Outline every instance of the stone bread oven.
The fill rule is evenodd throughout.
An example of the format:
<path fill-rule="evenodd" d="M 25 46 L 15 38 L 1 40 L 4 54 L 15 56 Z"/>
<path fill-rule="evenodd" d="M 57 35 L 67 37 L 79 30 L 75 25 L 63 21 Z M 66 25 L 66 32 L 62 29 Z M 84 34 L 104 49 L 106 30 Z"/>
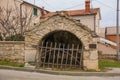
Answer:
<path fill-rule="evenodd" d="M 65 15 L 60 13 L 57 13 L 53 15 L 40 21 L 40 22 L 36 24 L 34 29 L 27 33 L 25 39 L 25 63 L 34 62 L 36 62 L 37 65 L 35 66 L 39 67 L 43 67 L 48 66 L 54 68 L 60 65 L 61 66 L 57 68 L 64 68 L 65 66 L 70 67 L 68 66 L 73 67 L 76 65 L 82 69 L 89 70 L 89 69 L 98 70 L 98 62 L 97 43 L 97 38 L 93 32 L 88 28 L 80 23 Z M 70 45 L 74 45 L 75 46 L 70 48 L 66 47 L 66 46 Z M 78 44 L 80 44 L 79 47 L 80 48 L 74 47 Z M 78 51 L 73 52 L 74 48 L 75 50 L 77 49 Z M 58 45 L 61 44 L 65 44 L 61 46 Z M 67 35 L 67 38 L 63 36 Z M 49 44 L 53 43 L 52 46 Z M 74 36 L 70 38 L 70 36 Z M 51 56 L 53 57 L 50 58 L 50 56 Z M 82 51 L 79 50 L 83 49 L 82 50 Z M 68 57 L 67 55 L 68 52 Z M 80 53 L 80 57 L 79 55 Z M 49 57 L 50 59 L 49 61 Z M 60 63 L 59 61 L 60 59 Z M 55 37 L 57 38 L 54 38 Z M 50 42 L 52 43 L 49 43 Z M 69 51 L 70 50 L 72 51 Z M 60 52 L 62 53 L 59 53 Z M 82 61 L 79 61 L 80 60 Z"/>

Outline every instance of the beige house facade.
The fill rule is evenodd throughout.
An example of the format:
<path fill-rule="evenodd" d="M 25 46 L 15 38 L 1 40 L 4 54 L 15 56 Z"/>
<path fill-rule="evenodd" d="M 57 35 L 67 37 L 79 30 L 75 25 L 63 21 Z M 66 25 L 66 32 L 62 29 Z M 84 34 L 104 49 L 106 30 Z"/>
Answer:
<path fill-rule="evenodd" d="M 0 0 L 0 7 L 3 8 L 7 9 L 7 8 L 11 8 L 19 13 L 23 13 L 21 14 L 23 19 L 24 18 L 26 14 L 32 14 L 32 16 L 34 16 L 34 19 L 33 20 L 35 20 L 37 22 L 40 20 L 40 17 L 44 14 L 48 13 L 49 11 L 45 10 L 43 11 L 43 9 L 33 4 L 29 3 L 23 0 Z M 21 11 L 21 12 L 20 11 Z M 44 12 L 44 13 L 43 13 Z"/>
<path fill-rule="evenodd" d="M 21 27 L 23 31 L 32 29 L 35 24 L 40 21 L 40 17 L 45 14 L 49 12 L 50 11 L 44 10 L 44 9 L 37 6 L 33 4 L 27 2 L 23 0 L 0 0 L 0 7 L 2 11 L 3 9 L 3 14 L 0 15 L 1 17 L 2 19 L 2 17 L 7 15 L 6 10 L 11 11 L 10 13 L 10 17 L 12 18 L 9 18 L 13 20 L 13 18 L 18 18 L 16 19 L 20 22 L 18 24 L 20 25 L 16 27 L 17 26 L 13 27 L 18 31 L 16 32 L 20 33 Z M 6 32 L 3 27 L 0 27 L 0 33 L 3 34 Z"/>

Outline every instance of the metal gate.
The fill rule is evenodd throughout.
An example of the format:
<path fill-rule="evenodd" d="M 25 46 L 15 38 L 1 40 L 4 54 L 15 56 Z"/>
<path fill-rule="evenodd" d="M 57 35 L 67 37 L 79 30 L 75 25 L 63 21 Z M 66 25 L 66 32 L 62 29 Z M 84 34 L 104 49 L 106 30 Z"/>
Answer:
<path fill-rule="evenodd" d="M 42 42 L 42 44 L 37 48 L 39 49 L 37 57 L 37 67 L 40 68 L 44 68 L 59 69 L 82 69 L 82 60 L 83 62 L 82 58 L 83 48 L 81 48 L 79 44 L 77 45 L 73 45 L 75 44 L 69 45 L 69 44 L 67 45 L 59 43 L 58 45 L 58 43 L 46 42 L 47 43 Z"/>

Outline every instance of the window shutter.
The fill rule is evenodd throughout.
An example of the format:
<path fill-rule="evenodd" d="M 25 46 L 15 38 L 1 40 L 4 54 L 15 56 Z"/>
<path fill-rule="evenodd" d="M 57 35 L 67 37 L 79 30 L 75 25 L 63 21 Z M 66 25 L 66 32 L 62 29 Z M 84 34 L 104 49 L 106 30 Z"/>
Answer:
<path fill-rule="evenodd" d="M 37 9 L 35 7 L 33 10 L 34 15 L 37 16 Z"/>

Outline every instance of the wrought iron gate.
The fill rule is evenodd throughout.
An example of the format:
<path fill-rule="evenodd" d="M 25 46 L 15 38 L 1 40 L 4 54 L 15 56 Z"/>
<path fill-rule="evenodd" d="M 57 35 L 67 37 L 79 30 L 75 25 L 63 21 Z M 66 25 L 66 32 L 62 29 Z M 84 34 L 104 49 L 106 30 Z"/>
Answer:
<path fill-rule="evenodd" d="M 39 52 L 37 56 L 38 56 L 37 59 L 38 57 L 37 62 L 37 66 L 39 66 L 39 68 L 45 68 L 60 69 L 82 69 L 82 55 L 83 49 L 79 47 L 81 46 L 79 44 L 77 45 L 71 44 L 73 45 L 67 45 L 59 43 L 58 45 L 58 43 L 54 43 L 50 42 L 52 43 L 46 42 L 45 45 L 43 41 L 42 44 L 38 47 L 39 51 Z"/>

